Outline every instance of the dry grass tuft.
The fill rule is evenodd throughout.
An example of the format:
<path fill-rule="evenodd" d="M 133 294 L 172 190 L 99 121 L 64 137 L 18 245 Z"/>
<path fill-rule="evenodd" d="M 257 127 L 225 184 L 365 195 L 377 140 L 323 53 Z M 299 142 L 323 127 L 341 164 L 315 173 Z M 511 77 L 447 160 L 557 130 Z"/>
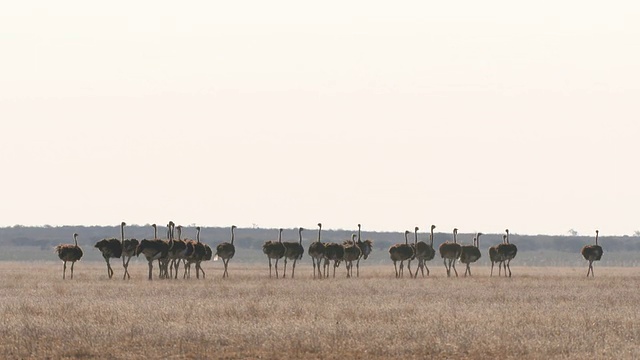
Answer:
<path fill-rule="evenodd" d="M 488 268 L 478 267 L 473 278 L 445 278 L 444 269 L 436 268 L 429 279 L 394 279 L 393 266 L 363 266 L 360 278 L 346 279 L 342 267 L 339 278 L 313 281 L 311 264 L 300 265 L 297 279 L 268 279 L 268 267 L 234 263 L 230 278 L 222 281 L 220 265 L 207 264 L 207 279 L 146 281 L 146 264 L 130 265 L 131 282 L 116 279 L 123 269 L 115 267 L 116 275 L 112 281 L 106 278 L 103 263 L 82 262 L 77 264 L 74 281 L 61 280 L 61 263 L 55 262 L 39 264 L 0 262 L 0 358 L 216 358 L 233 359 L 256 358 L 351 358 L 356 359 L 433 357 L 455 359 L 513 358 L 528 359 L 640 358 L 640 316 L 636 306 L 640 303 L 640 271 L 636 268 L 596 268 L 596 279 L 585 279 L 585 269 L 514 267 L 514 278 L 488 278 Z"/>

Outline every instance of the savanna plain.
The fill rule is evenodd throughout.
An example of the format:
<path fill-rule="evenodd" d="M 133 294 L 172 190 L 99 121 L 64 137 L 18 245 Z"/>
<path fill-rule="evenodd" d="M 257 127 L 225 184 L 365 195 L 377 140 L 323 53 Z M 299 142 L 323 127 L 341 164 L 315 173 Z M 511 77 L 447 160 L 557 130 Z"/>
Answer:
<path fill-rule="evenodd" d="M 111 359 L 156 358 L 188 359 L 193 358 L 239 359 L 254 358 L 357 359 L 426 358 L 469 359 L 501 358 L 534 359 L 636 359 L 640 358 L 640 268 L 595 267 L 596 278 L 585 278 L 586 268 L 532 267 L 512 266 L 513 278 L 489 277 L 489 267 L 475 266 L 473 277 L 447 278 L 442 263 L 433 261 L 429 277 L 395 279 L 393 265 L 360 266 L 360 278 L 346 278 L 343 265 L 334 278 L 313 280 L 311 264 L 296 265 L 295 279 L 269 278 L 267 265 L 230 263 L 229 279 L 222 279 L 221 263 L 205 264 L 206 279 L 188 279 L 147 281 L 147 263 L 136 263 L 129 266 L 132 280 L 122 281 L 122 267 L 115 265 L 116 275 L 109 281 L 104 262 L 80 262 L 75 265 L 74 280 L 62 280 L 62 262 L 0 262 L 0 358 L 107 358 Z"/>

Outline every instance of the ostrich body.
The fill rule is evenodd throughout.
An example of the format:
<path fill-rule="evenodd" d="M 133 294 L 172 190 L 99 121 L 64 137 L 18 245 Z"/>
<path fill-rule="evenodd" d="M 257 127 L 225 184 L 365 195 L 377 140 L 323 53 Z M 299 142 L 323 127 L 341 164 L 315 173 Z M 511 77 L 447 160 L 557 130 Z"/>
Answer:
<path fill-rule="evenodd" d="M 454 227 L 453 234 L 453 242 L 446 242 L 440 245 L 439 250 L 440 254 L 443 259 L 444 264 L 447 272 L 447 276 L 450 277 L 451 268 L 453 268 L 457 278 L 459 276 L 455 267 L 455 261 L 460 257 L 461 247 L 457 242 L 457 235 L 458 229 Z"/>
<path fill-rule="evenodd" d="M 585 260 L 589 261 L 589 265 L 587 274 L 587 278 L 590 273 L 592 277 L 594 276 L 592 262 L 601 260 L 602 254 L 603 256 L 603 251 L 602 247 L 598 245 L 599 230 L 596 230 L 595 245 L 586 245 L 581 249 L 581 253 Z"/>
<path fill-rule="evenodd" d="M 286 277 L 287 260 L 293 260 L 292 273 L 291 277 L 294 278 L 295 268 L 296 262 L 302 258 L 304 253 L 304 248 L 302 244 L 302 231 L 304 230 L 301 226 L 299 229 L 299 242 L 284 242 L 283 245 L 285 246 L 284 263 L 284 271 L 283 278 Z"/>
<path fill-rule="evenodd" d="M 282 242 L 282 233 L 283 229 L 281 227 L 279 231 L 278 241 L 266 241 L 263 245 L 263 253 L 267 255 L 269 262 L 270 278 L 272 275 L 272 259 L 275 259 L 275 266 L 276 278 L 278 278 L 278 270 L 277 266 L 279 259 L 285 255 L 285 248 Z"/>
<path fill-rule="evenodd" d="M 170 222 L 171 230 L 170 245 L 169 249 L 168 258 L 171 262 L 170 269 L 170 277 L 177 279 L 179 267 L 181 260 L 186 260 L 193 250 L 194 249 L 187 246 L 187 241 L 181 239 L 182 229 L 182 225 L 175 227 L 178 231 L 178 239 L 176 240 L 173 239 L 173 229 L 174 225 L 173 222 Z M 172 273 L 175 269 L 175 275 Z"/>
<path fill-rule="evenodd" d="M 320 268 L 322 260 L 325 254 L 325 245 L 321 241 L 321 236 L 322 224 L 318 222 L 318 236 L 317 241 L 310 244 L 308 249 L 308 253 L 312 260 L 314 272 L 313 274 L 314 280 L 316 277 L 316 263 L 317 265 L 318 278 L 322 278 L 322 272 Z"/>
<path fill-rule="evenodd" d="M 466 277 L 467 275 L 471 276 L 470 264 L 475 262 L 480 259 L 481 255 L 479 248 L 479 238 L 483 233 L 477 233 L 473 240 L 473 245 L 467 245 L 461 246 L 460 261 L 461 263 L 466 264 L 466 268 L 464 276 Z"/>
<path fill-rule="evenodd" d="M 123 245 L 122 241 L 115 238 L 110 239 L 103 239 L 97 242 L 94 246 L 96 248 L 100 251 L 107 265 L 108 275 L 110 280 L 113 276 L 114 272 L 110 264 L 110 258 L 121 258 L 123 250 Z M 121 233 L 123 230 L 125 224 L 123 221 L 121 224 Z"/>
<path fill-rule="evenodd" d="M 503 244 L 498 245 L 497 249 L 499 256 L 504 259 L 502 263 L 503 263 L 505 274 L 506 277 L 507 268 L 509 271 L 509 277 L 511 277 L 510 261 L 515 257 L 517 253 L 517 249 L 516 245 L 509 243 L 509 229 L 506 229 L 506 238 Z"/>
<path fill-rule="evenodd" d="M 356 265 L 357 273 L 357 277 L 359 277 L 359 265 L 360 259 L 364 258 L 364 260 L 366 260 L 372 251 L 373 241 L 368 239 L 363 241 L 361 239 L 361 224 L 358 224 L 358 236 L 357 245 L 360 249 L 361 253 L 360 257 L 357 260 Z"/>
<path fill-rule="evenodd" d="M 66 276 L 66 266 L 67 262 L 71 262 L 71 279 L 73 279 L 74 266 L 75 262 L 80 260 L 83 255 L 83 251 L 78 245 L 77 240 L 78 234 L 74 232 L 73 236 L 74 240 L 74 245 L 68 244 L 63 244 L 57 245 L 54 249 L 58 256 L 63 262 L 63 281 Z"/>
<path fill-rule="evenodd" d="M 123 221 L 121 224 L 121 231 L 122 253 L 122 258 L 124 270 L 123 280 L 126 279 L 130 279 L 130 275 L 128 272 L 128 267 L 130 259 L 135 255 L 136 248 L 139 244 L 138 239 L 125 239 L 124 232 L 124 228 L 127 224 Z"/>
<path fill-rule="evenodd" d="M 216 247 L 216 251 L 214 259 L 215 262 L 219 258 L 221 258 L 223 262 L 224 267 L 223 278 L 228 276 L 228 263 L 231 258 L 235 255 L 235 249 L 234 242 L 236 225 L 231 225 L 231 242 L 224 242 L 220 244 Z"/>
<path fill-rule="evenodd" d="M 415 227 L 415 242 L 414 247 L 416 252 L 416 256 L 415 256 L 418 260 L 418 268 L 415 273 L 414 278 L 418 276 L 418 270 L 420 270 L 424 278 L 424 269 L 426 268 L 427 272 L 427 276 L 431 273 L 426 265 L 426 261 L 429 261 L 433 259 L 435 255 L 435 251 L 433 248 L 433 230 L 435 229 L 435 225 L 431 226 L 430 240 L 429 244 L 421 241 L 417 241 L 418 237 L 417 233 L 419 229 L 418 227 Z"/>
<path fill-rule="evenodd" d="M 154 230 L 154 239 L 150 240 L 145 239 L 141 240 L 135 251 L 135 255 L 138 256 L 143 253 L 148 262 L 149 272 L 148 279 L 152 281 L 152 275 L 153 261 L 158 260 L 159 262 L 159 277 L 162 278 L 163 276 L 162 262 L 161 259 L 168 257 L 169 244 L 163 240 L 157 239 L 157 229 L 155 224 L 153 224 Z"/>
<path fill-rule="evenodd" d="M 353 234 L 352 239 L 347 241 L 343 242 L 343 247 L 344 251 L 343 258 L 345 262 L 345 266 L 347 271 L 347 278 L 352 277 L 353 261 L 357 261 L 362 255 L 362 252 L 356 241 L 357 237 L 357 234 Z"/>
<path fill-rule="evenodd" d="M 187 259 L 185 266 L 185 274 L 182 278 L 190 278 L 190 268 L 191 264 L 195 264 L 196 270 L 196 277 L 198 280 L 201 271 L 204 279 L 206 275 L 201 265 L 202 262 L 211 260 L 213 255 L 212 249 L 207 244 L 200 242 L 200 236 L 201 228 L 196 226 L 196 240 L 193 244 L 193 252 Z"/>
<path fill-rule="evenodd" d="M 333 276 L 335 279 L 335 272 L 337 267 L 339 267 L 340 263 L 344 256 L 344 246 L 341 244 L 331 242 L 325 244 L 325 252 L 324 265 L 323 269 L 324 271 L 325 277 L 329 277 L 329 265 L 332 260 L 334 262 L 333 269 Z"/>
<path fill-rule="evenodd" d="M 499 277 L 501 272 L 502 264 L 504 262 L 504 258 L 498 251 L 498 247 L 502 244 L 498 244 L 489 248 L 489 256 L 491 263 L 491 271 L 490 276 L 492 277 L 493 270 L 495 262 L 496 263 L 498 263 L 499 267 Z M 506 243 L 506 235 L 503 235 L 503 243 Z M 505 277 L 506 275 L 506 269 L 505 271 Z"/>
<path fill-rule="evenodd" d="M 391 260 L 393 261 L 396 274 L 396 279 L 403 276 L 404 261 L 408 259 L 408 268 L 411 276 L 412 276 L 411 272 L 410 265 L 411 258 L 415 256 L 415 254 L 412 246 L 408 244 L 408 234 L 411 233 L 407 230 L 404 235 L 405 235 L 405 244 L 400 243 L 394 245 L 389 248 L 389 252 Z M 398 271 L 397 265 L 397 261 L 400 261 L 400 270 Z"/>

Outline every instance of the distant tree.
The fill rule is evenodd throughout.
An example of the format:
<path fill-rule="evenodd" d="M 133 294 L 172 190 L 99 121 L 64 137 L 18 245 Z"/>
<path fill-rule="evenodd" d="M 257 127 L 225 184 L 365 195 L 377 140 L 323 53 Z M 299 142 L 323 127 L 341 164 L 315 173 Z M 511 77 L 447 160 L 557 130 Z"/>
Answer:
<path fill-rule="evenodd" d="M 640 236 L 640 230 L 635 230 L 634 232 L 634 236 Z"/>
<path fill-rule="evenodd" d="M 568 230 L 568 233 L 572 236 L 577 236 L 578 234 L 578 233 L 575 229 L 571 228 L 573 229 Z"/>

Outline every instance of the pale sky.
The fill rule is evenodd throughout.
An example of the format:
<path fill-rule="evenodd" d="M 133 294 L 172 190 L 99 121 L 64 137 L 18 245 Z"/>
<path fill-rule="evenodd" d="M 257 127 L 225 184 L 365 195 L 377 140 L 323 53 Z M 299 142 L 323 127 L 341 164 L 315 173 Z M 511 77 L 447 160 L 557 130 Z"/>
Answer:
<path fill-rule="evenodd" d="M 437 224 L 437 231 L 500 232 L 507 227 L 519 234 L 566 234 L 572 228 L 582 234 L 623 235 L 640 229 L 638 212 L 640 196 L 640 4 L 636 1 L 436 1 L 196 1 L 24 1 L 0 2 L 0 104 L 2 173 L 0 225 L 99 225 L 165 223 L 199 224 L 205 226 L 315 227 L 317 221 L 332 229 L 353 229 L 361 222 L 365 231 L 398 231 Z"/>

